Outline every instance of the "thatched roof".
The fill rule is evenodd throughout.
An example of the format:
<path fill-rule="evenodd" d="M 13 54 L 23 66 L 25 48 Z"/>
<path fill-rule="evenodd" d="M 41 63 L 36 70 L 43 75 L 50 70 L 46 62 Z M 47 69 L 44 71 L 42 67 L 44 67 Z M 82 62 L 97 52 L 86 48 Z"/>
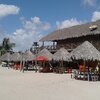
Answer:
<path fill-rule="evenodd" d="M 100 53 L 90 42 L 86 41 L 84 43 L 80 45 L 76 48 L 69 54 L 72 59 L 76 59 L 77 60 L 81 59 L 86 60 L 94 60 L 92 61 L 96 60 L 100 60 Z"/>
<path fill-rule="evenodd" d="M 37 57 L 42 56 L 48 59 L 48 60 L 52 60 L 53 55 L 46 49 L 44 49 L 40 51 L 37 55 Z"/>
<path fill-rule="evenodd" d="M 23 60 L 28 61 L 32 61 L 35 57 L 35 55 L 30 51 L 26 51 L 23 55 Z"/>
<path fill-rule="evenodd" d="M 10 53 L 6 53 L 0 57 L 0 60 L 5 61 L 10 61 L 11 59 L 11 54 Z"/>
<path fill-rule="evenodd" d="M 60 60 L 67 61 L 67 57 L 69 53 L 68 52 L 66 49 L 62 48 L 58 50 L 53 56 L 53 60 L 60 61 Z"/>
<path fill-rule="evenodd" d="M 58 30 L 55 31 L 42 38 L 40 41 L 51 41 L 58 40 L 62 40 L 70 38 L 83 37 L 81 36 L 93 35 L 100 34 L 100 20 L 99 20 L 95 22 L 92 22 L 80 25 L 73 26 L 71 27 Z"/>
<path fill-rule="evenodd" d="M 16 51 L 13 55 L 12 53 L 11 60 L 11 61 L 15 61 L 15 62 L 23 60 L 22 59 L 22 54 L 17 52 Z"/>

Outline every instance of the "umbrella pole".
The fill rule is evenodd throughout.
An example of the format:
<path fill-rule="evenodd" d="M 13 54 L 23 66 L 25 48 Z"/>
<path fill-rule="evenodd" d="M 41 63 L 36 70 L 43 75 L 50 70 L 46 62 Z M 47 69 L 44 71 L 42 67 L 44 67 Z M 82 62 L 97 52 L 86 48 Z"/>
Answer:
<path fill-rule="evenodd" d="M 85 79 L 85 68 L 86 70 L 85 66 L 86 68 L 86 63 L 84 59 L 84 81 Z"/>
<path fill-rule="evenodd" d="M 52 70 L 53 68 L 53 67 L 51 63 L 50 62 L 49 60 L 48 62 L 50 66 Z"/>
<path fill-rule="evenodd" d="M 38 72 L 40 72 L 41 62 L 42 61 L 39 61 L 39 65 Z"/>
<path fill-rule="evenodd" d="M 62 62 L 62 74 L 64 71 L 63 67 L 64 67 L 63 63 L 63 59 Z"/>
<path fill-rule="evenodd" d="M 38 69 L 37 68 L 37 59 L 35 59 L 35 71 L 36 73 Z M 37 56 L 36 55 L 36 57 L 37 57 Z"/>
<path fill-rule="evenodd" d="M 22 69 L 22 59 L 20 62 L 20 72 Z"/>
<path fill-rule="evenodd" d="M 87 66 L 88 68 L 87 76 L 87 80 L 90 81 L 90 77 L 89 66 Z M 86 61 L 84 61 L 85 70 L 84 72 L 85 74 L 86 68 Z M 84 76 L 85 76 L 86 75 L 84 75 Z"/>
<path fill-rule="evenodd" d="M 90 76 L 89 65 L 88 68 L 88 81 L 90 81 Z"/>
<path fill-rule="evenodd" d="M 63 66 L 63 59 L 62 61 L 62 68 Z"/>
<path fill-rule="evenodd" d="M 52 69 L 52 66 L 50 62 L 48 61 L 49 64 Z"/>
<path fill-rule="evenodd" d="M 60 71 L 59 69 L 60 73 L 63 73 L 63 60 L 61 60 L 60 65 Z"/>
<path fill-rule="evenodd" d="M 23 61 L 23 63 L 22 70 L 24 74 L 24 69 L 25 61 Z"/>
<path fill-rule="evenodd" d="M 61 73 L 62 61 L 60 61 L 59 72 L 60 73 Z"/>
<path fill-rule="evenodd" d="M 45 64 L 45 60 L 44 63 L 44 67 L 46 67 Z"/>
<path fill-rule="evenodd" d="M 32 68 L 33 66 L 33 59 L 32 61 Z"/>

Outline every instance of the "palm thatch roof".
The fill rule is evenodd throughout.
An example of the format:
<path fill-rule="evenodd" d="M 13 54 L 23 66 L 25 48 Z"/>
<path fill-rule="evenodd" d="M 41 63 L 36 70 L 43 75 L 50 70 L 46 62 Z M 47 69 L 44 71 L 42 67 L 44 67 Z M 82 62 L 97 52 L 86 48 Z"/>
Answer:
<path fill-rule="evenodd" d="M 78 60 L 80 59 L 85 60 L 91 60 L 95 61 L 96 60 L 100 60 L 100 53 L 90 42 L 86 41 L 84 43 L 80 45 L 76 48 L 69 54 L 70 56 L 70 58 Z"/>
<path fill-rule="evenodd" d="M 11 61 L 16 61 L 14 62 L 22 61 L 22 54 L 21 53 L 15 52 L 16 53 L 12 54 L 11 59 Z"/>
<path fill-rule="evenodd" d="M 62 48 L 58 50 L 53 56 L 53 60 L 60 61 L 60 60 L 67 61 L 67 57 L 69 53 L 65 48 Z"/>
<path fill-rule="evenodd" d="M 28 61 L 32 61 L 35 57 L 35 55 L 30 51 L 26 51 L 23 55 L 23 60 Z"/>
<path fill-rule="evenodd" d="M 88 23 L 80 25 L 73 26 L 71 27 L 58 30 L 55 31 L 49 34 L 41 39 L 39 40 L 42 41 L 51 41 L 58 40 L 62 40 L 70 38 L 75 38 L 89 35 L 93 35 L 100 34 L 100 20 L 97 21 Z"/>
<path fill-rule="evenodd" d="M 37 57 L 42 56 L 48 59 L 48 60 L 52 60 L 53 55 L 46 49 L 44 47 L 44 49 L 40 51 L 37 55 Z"/>
<path fill-rule="evenodd" d="M 10 61 L 11 59 L 11 54 L 10 53 L 6 53 L 0 57 L 0 60 L 5 61 Z"/>

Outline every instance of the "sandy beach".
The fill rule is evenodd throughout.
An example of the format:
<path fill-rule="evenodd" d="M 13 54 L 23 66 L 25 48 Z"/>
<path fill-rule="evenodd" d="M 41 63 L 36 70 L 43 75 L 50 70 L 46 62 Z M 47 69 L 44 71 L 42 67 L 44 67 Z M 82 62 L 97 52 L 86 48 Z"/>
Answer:
<path fill-rule="evenodd" d="M 10 69 L 6 68 L 0 67 L 0 100 L 99 100 L 100 98 L 100 82 L 91 82 L 75 80 L 70 78 L 70 75 L 66 74 L 62 74 L 46 73 L 36 73 L 32 71 L 26 71 L 23 73 L 17 70 Z"/>

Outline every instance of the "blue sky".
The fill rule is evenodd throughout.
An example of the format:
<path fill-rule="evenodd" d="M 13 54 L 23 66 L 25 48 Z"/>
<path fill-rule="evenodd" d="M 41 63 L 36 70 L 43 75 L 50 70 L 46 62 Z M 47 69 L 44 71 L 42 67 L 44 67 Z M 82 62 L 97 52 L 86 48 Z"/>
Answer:
<path fill-rule="evenodd" d="M 94 21 L 100 19 L 100 0 L 0 0 L 0 34 L 1 40 L 5 37 L 10 37 L 11 41 L 12 41 L 16 43 L 16 50 L 24 50 L 30 48 L 30 47 L 34 41 L 37 41 L 42 37 L 57 29 L 69 27 L 74 25 L 81 24 L 87 22 Z"/>

